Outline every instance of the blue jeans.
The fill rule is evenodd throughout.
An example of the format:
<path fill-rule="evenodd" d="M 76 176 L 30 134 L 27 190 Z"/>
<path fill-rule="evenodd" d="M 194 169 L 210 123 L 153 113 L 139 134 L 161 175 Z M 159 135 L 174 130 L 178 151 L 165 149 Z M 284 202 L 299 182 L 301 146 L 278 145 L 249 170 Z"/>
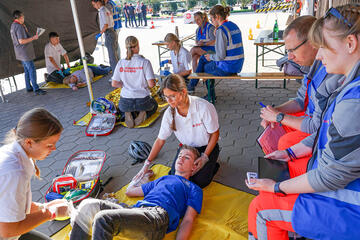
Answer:
<path fill-rule="evenodd" d="M 138 27 L 135 16 L 135 13 L 134 15 L 130 15 L 130 24 L 133 28 L 134 26 L 134 22 L 135 24 L 135 26 Z"/>
<path fill-rule="evenodd" d="M 39 88 L 39 87 L 36 81 L 36 69 L 33 61 L 21 61 L 22 64 L 24 68 L 25 78 L 26 88 L 27 90 L 31 90 L 32 87 L 33 89 L 33 91 L 37 91 Z"/>
<path fill-rule="evenodd" d="M 143 25 L 142 22 L 143 14 L 142 13 L 138 13 L 137 15 L 139 24 L 138 23 L 139 27 L 141 25 Z"/>
<path fill-rule="evenodd" d="M 88 69 L 89 67 L 92 71 L 94 75 L 95 76 L 102 75 L 106 75 L 112 70 L 111 67 L 107 66 L 109 67 L 100 67 L 92 66 L 88 66 Z"/>
<path fill-rule="evenodd" d="M 126 112 L 131 112 L 146 111 L 147 115 L 147 119 L 148 118 L 155 113 L 158 107 L 158 105 L 155 99 L 150 96 L 148 96 L 144 98 L 126 98 L 122 97 L 120 98 L 118 107 L 121 113 L 121 115 Z"/>
<path fill-rule="evenodd" d="M 128 16 L 127 18 L 125 14 L 124 16 L 125 20 L 125 26 L 127 29 L 128 26 L 127 24 L 128 20 Z M 130 24 L 130 23 L 129 22 L 129 24 Z"/>
<path fill-rule="evenodd" d="M 143 17 L 144 21 L 146 27 L 147 25 L 147 23 L 146 12 L 141 13 L 143 14 Z"/>
<path fill-rule="evenodd" d="M 112 27 L 111 29 L 107 29 L 105 32 L 105 45 L 108 51 L 109 60 L 112 71 L 114 72 L 117 64 L 119 60 L 118 57 L 118 47 L 119 49 L 118 42 L 118 37 L 115 31 L 114 31 Z"/>

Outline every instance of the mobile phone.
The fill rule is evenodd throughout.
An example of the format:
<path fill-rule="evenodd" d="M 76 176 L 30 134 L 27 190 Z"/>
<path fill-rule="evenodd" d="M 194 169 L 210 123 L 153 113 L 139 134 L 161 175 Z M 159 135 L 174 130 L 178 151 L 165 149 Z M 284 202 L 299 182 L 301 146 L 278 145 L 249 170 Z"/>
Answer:
<path fill-rule="evenodd" d="M 246 176 L 247 174 L 247 181 L 249 185 L 253 184 L 252 182 L 251 184 L 251 179 L 257 179 L 258 178 L 258 174 L 255 172 L 247 172 Z"/>

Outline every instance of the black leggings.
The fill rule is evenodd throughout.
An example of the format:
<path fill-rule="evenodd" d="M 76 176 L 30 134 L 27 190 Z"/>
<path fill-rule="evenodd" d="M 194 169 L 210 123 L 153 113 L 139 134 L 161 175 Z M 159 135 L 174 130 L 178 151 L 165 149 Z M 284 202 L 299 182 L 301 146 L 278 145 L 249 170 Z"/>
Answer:
<path fill-rule="evenodd" d="M 40 232 L 35 230 L 31 230 L 31 231 L 27 233 L 20 236 L 19 240 L 51 240 L 51 238 Z"/>
<path fill-rule="evenodd" d="M 217 143 L 213 150 L 209 156 L 209 160 L 194 176 L 190 177 L 190 181 L 191 181 L 198 185 L 199 187 L 204 188 L 210 184 L 213 178 L 217 172 L 220 166 L 217 162 L 220 150 L 218 145 Z M 179 154 L 181 147 L 179 147 L 176 154 L 175 158 L 173 162 L 171 170 L 169 171 L 169 175 L 174 175 L 175 173 L 175 163 Z M 207 146 L 203 146 L 201 147 L 196 147 L 200 154 L 204 152 Z"/>

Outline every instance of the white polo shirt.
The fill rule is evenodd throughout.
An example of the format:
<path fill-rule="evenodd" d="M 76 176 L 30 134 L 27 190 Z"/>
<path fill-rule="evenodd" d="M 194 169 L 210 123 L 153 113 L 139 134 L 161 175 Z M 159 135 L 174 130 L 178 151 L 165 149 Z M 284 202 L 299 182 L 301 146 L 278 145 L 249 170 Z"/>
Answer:
<path fill-rule="evenodd" d="M 31 187 L 31 178 L 35 173 L 35 169 L 33 161 L 27 157 L 26 153 L 18 142 L 14 141 L 13 143 L 5 145 L 0 148 L 0 222 L 18 222 L 24 220 L 26 215 L 30 213 L 32 200 Z M 9 238 L 13 240 L 18 238 Z"/>
<path fill-rule="evenodd" d="M 201 98 L 194 96 L 189 96 L 190 106 L 186 117 L 181 116 L 175 108 L 175 122 L 177 131 L 175 133 L 171 128 L 173 118 L 170 106 L 165 112 L 162 121 L 158 137 L 159 139 L 166 140 L 174 132 L 176 137 L 182 143 L 194 147 L 200 147 L 208 145 L 209 140 L 212 133 L 216 132 L 219 128 L 218 116 L 215 108 L 212 104 L 205 100 Z"/>
<path fill-rule="evenodd" d="M 112 80 L 119 81 L 123 82 L 123 87 L 121 91 L 120 96 L 126 98 L 142 98 L 146 97 L 150 95 L 150 90 L 149 90 L 147 81 L 155 78 L 153 70 L 150 61 L 139 55 L 135 54 L 130 60 L 122 59 L 118 62 L 113 75 Z"/>
<path fill-rule="evenodd" d="M 99 18 L 100 32 L 106 23 L 107 25 L 108 23 L 108 28 L 113 28 L 114 26 L 113 16 L 111 12 L 104 6 L 102 6 L 99 10 Z"/>
<path fill-rule="evenodd" d="M 180 49 L 178 55 L 175 54 L 175 51 L 170 51 L 171 61 L 171 62 L 173 66 L 173 73 L 177 73 L 189 70 L 191 69 L 191 56 L 189 51 L 183 47 L 180 47 Z"/>
<path fill-rule="evenodd" d="M 50 42 L 46 44 L 44 52 L 45 54 L 45 58 L 47 71 L 50 75 L 53 71 L 56 71 L 57 70 L 52 63 L 49 58 L 50 57 L 52 57 L 57 65 L 61 68 L 61 55 L 63 55 L 67 53 L 60 43 L 55 46 L 53 45 Z"/>

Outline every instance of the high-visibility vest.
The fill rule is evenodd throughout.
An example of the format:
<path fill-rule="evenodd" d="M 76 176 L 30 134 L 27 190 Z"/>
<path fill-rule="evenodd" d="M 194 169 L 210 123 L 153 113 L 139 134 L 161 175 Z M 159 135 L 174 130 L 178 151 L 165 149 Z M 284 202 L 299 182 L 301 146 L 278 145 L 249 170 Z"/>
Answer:
<path fill-rule="evenodd" d="M 334 191 L 300 194 L 295 203 L 292 213 L 292 226 L 297 233 L 308 238 L 325 240 L 336 239 L 347 240 L 359 238 L 360 214 L 360 175 L 359 178 L 351 182 L 343 189 L 339 189 Z M 344 87 L 341 91 L 327 108 L 324 113 L 317 143 L 316 153 L 309 162 L 308 170 L 316 169 L 318 166 L 318 159 L 328 157 L 323 155 L 325 147 L 332 147 L 327 145 L 328 141 L 329 131 L 333 113 L 338 103 L 344 100 L 351 99 L 360 99 L 360 76 Z M 348 114 L 354 114 L 352 111 Z M 347 141 L 344 137 L 343 141 Z"/>
<path fill-rule="evenodd" d="M 217 28 L 217 31 L 223 31 L 228 41 L 226 48 L 226 55 L 225 59 L 220 61 L 216 61 L 216 66 L 225 71 L 231 73 L 237 73 L 241 71 L 243 65 L 244 59 L 244 52 L 243 48 L 241 32 L 238 26 L 234 23 L 230 21 L 227 21 Z"/>

